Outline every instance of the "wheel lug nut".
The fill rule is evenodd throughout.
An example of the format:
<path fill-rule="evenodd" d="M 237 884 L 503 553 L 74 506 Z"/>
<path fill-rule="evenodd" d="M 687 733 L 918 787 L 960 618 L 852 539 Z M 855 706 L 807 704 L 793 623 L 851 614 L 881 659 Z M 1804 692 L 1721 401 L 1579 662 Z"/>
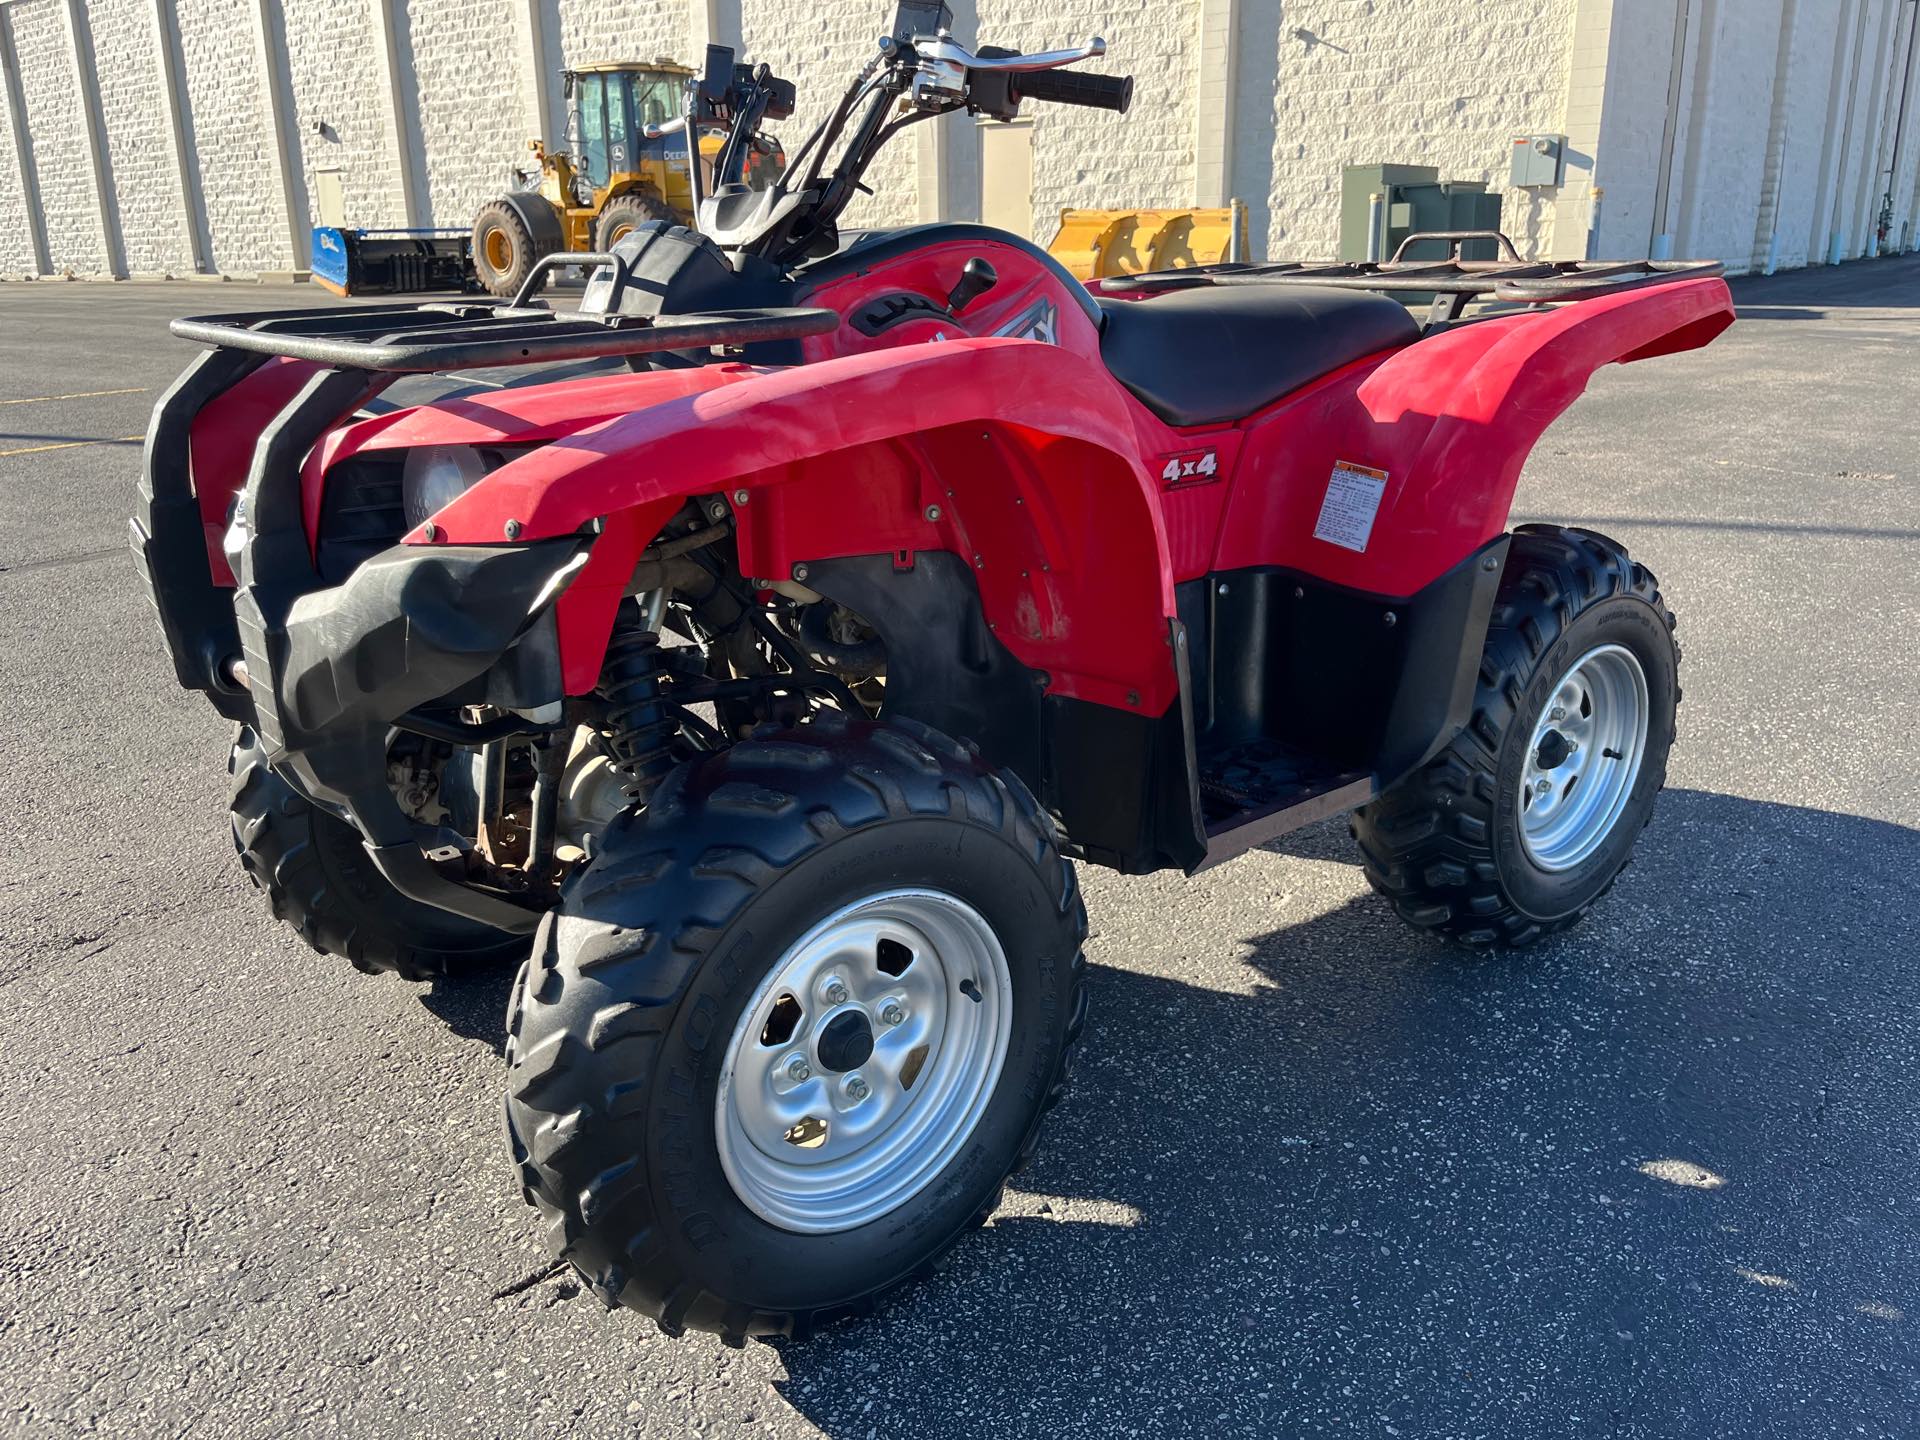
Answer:
<path fill-rule="evenodd" d="M 836 1005 L 843 1004 L 849 999 L 849 991 L 844 981 L 837 977 L 832 977 L 823 984 L 821 991 L 823 997 L 829 1004 Z"/>
<path fill-rule="evenodd" d="M 906 1013 L 904 1009 L 899 1003 L 890 1001 L 884 1005 L 880 1013 L 880 1017 L 883 1023 L 889 1026 L 897 1026 L 903 1023 L 906 1018 Z"/>
<path fill-rule="evenodd" d="M 871 1092 L 868 1083 L 857 1074 L 849 1077 L 845 1083 L 845 1092 L 850 1100 L 857 1102 L 864 1101 Z"/>
<path fill-rule="evenodd" d="M 789 1059 L 786 1068 L 786 1072 L 789 1078 L 796 1083 L 805 1081 L 811 1077 L 811 1068 L 804 1056 L 796 1055 Z"/>
<path fill-rule="evenodd" d="M 1567 712 L 1564 707 L 1556 706 L 1552 708 L 1549 718 L 1556 723 L 1566 720 Z"/>
<path fill-rule="evenodd" d="M 1543 777 L 1536 783 L 1536 793 L 1543 795 L 1550 793 L 1552 786 L 1552 781 Z"/>

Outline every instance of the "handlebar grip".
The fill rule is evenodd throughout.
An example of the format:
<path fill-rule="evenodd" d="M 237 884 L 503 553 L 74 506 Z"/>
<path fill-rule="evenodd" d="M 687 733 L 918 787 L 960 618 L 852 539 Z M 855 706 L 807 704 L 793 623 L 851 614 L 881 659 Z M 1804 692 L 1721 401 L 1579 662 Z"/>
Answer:
<path fill-rule="evenodd" d="M 1133 77 L 1087 73 L 1063 69 L 1014 74 L 1011 79 L 1016 98 L 1112 110 L 1124 114 L 1131 104 Z"/>

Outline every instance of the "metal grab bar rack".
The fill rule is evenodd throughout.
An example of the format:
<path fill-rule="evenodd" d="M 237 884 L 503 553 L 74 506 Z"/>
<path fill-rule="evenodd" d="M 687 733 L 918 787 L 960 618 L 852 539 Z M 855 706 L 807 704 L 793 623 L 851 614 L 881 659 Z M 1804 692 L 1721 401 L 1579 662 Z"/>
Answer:
<path fill-rule="evenodd" d="M 1677 281 L 1720 276 L 1725 268 L 1719 261 L 1525 261 L 1505 235 L 1495 231 L 1448 231 L 1409 234 L 1387 261 L 1234 263 L 1148 272 L 1102 281 L 1102 293 L 1122 294 L 1205 287 L 1277 283 L 1371 290 L 1387 293 L 1410 292 L 1433 297 L 1429 325 L 1451 323 L 1474 298 L 1526 305 L 1568 303 Z M 1493 260 L 1461 260 L 1461 245 L 1474 240 L 1494 240 L 1509 258 Z M 1407 249 L 1422 242 L 1446 242 L 1450 251 L 1444 259 L 1405 259 Z"/>
<path fill-rule="evenodd" d="M 625 261 L 609 253 L 563 253 L 543 258 L 512 303 L 503 304 L 457 301 L 231 314 L 177 319 L 169 327 L 174 336 L 213 347 L 303 360 L 338 369 L 401 373 L 449 371 L 720 347 L 728 349 L 825 333 L 840 323 L 837 312 L 818 308 L 739 309 L 656 316 L 562 313 L 528 303 L 539 278 L 548 269 L 575 265 L 612 267 L 615 299 L 629 278 Z"/>
<path fill-rule="evenodd" d="M 169 327 L 175 336 L 210 346 L 304 360 L 339 369 L 407 373 L 461 370 L 715 347 L 733 348 L 824 333 L 838 326 L 839 314 L 827 309 L 798 308 L 716 311 L 674 316 L 566 315 L 540 309 L 454 303 L 270 312 L 179 319 Z"/>

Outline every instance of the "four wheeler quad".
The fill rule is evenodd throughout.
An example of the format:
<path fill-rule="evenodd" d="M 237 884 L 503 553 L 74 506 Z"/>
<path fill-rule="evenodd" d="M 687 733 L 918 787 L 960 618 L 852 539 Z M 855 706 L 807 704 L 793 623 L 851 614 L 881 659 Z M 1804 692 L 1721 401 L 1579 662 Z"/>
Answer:
<path fill-rule="evenodd" d="M 180 677 L 234 721 L 234 835 L 244 863 L 286 921 L 361 966 L 419 976 L 531 950 L 511 999 L 507 1120 L 517 1175 L 552 1244 L 607 1301 L 730 1338 L 802 1331 L 924 1271 L 993 1206 L 1058 1096 L 1088 1009 L 1075 859 L 1133 873 L 1209 866 L 1295 826 L 1351 808 L 1369 879 L 1410 923 L 1474 944 L 1522 944 L 1575 922 L 1619 872 L 1662 784 L 1678 698 L 1673 621 L 1651 573 L 1596 533 L 1505 523 L 1523 458 L 1598 366 L 1702 346 L 1732 319 L 1716 267 L 1442 262 L 1204 267 L 1081 286 L 1026 240 L 966 223 L 842 237 L 834 223 L 879 148 L 902 128 L 960 108 L 1005 119 L 1025 100 L 1126 108 L 1128 80 L 1051 72 L 1103 47 L 1034 55 L 961 48 L 937 3 L 912 3 L 780 181 L 702 198 L 699 230 L 648 225 L 600 256 L 580 313 L 457 302 L 218 317 L 173 327 L 210 347 L 156 406 L 133 539 Z M 689 95 L 688 131 L 720 115 L 745 145 L 782 82 L 719 51 Z M 399 405 L 375 398 L 401 376 L 615 356 L 627 363 Z M 1393 293 L 1431 296 L 1424 326 Z M 1467 317 L 1469 298 L 1513 302 Z"/>

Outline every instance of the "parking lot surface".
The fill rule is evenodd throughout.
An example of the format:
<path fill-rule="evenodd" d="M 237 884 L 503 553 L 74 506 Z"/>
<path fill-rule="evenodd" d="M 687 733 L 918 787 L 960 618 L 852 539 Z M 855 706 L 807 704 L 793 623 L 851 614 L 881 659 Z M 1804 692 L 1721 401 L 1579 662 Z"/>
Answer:
<path fill-rule="evenodd" d="M 1409 931 L 1366 889 L 1342 822 L 1319 827 L 1193 880 L 1086 872 L 1096 1007 L 1071 1094 L 1002 1210 L 936 1280 L 806 1345 L 670 1341 L 551 1270 L 504 1162 L 499 1122 L 505 976 L 429 987 L 358 975 L 275 925 L 234 861 L 225 823 L 226 729 L 200 699 L 176 688 L 123 543 L 147 411 L 193 351 L 164 332 L 174 315 L 317 301 L 304 287 L 0 284 L 0 1057 L 0 1429 L 22 1434 L 836 1436 L 1892 1436 L 1920 1432 L 1920 1136 L 1920 764 L 1920 263 L 1909 257 L 1736 284 L 1744 320 L 1707 351 L 1606 370 L 1540 444 L 1517 513 L 1609 531 L 1659 574 L 1680 619 L 1685 697 L 1667 793 L 1616 891 L 1574 932 L 1517 956 L 1463 954 Z"/>

